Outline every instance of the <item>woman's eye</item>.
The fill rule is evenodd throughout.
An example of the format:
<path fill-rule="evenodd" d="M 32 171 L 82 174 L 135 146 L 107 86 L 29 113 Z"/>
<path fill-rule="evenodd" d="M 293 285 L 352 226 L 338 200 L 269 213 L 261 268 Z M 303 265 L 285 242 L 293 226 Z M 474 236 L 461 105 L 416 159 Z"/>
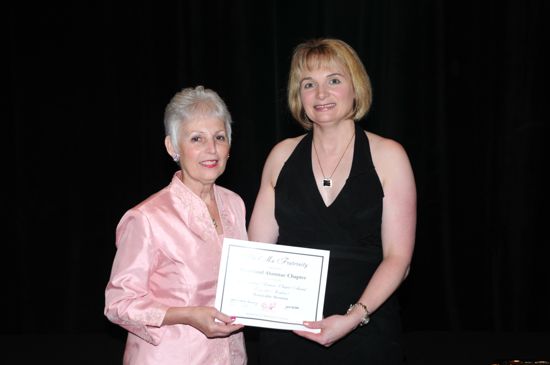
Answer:
<path fill-rule="evenodd" d="M 307 82 L 303 84 L 303 88 L 305 89 L 309 89 L 309 88 L 313 87 L 313 83 L 311 82 Z"/>
<path fill-rule="evenodd" d="M 336 79 L 331 79 L 329 82 L 329 84 L 334 85 L 340 84 L 341 82 L 341 80 L 334 78 Z"/>
<path fill-rule="evenodd" d="M 220 136 L 216 136 L 216 139 L 219 141 L 225 141 L 226 139 L 226 137 L 222 135 L 218 135 Z"/>
<path fill-rule="evenodd" d="M 193 136 L 192 138 L 191 136 L 191 141 L 194 142 L 198 142 L 200 141 L 200 137 L 198 136 Z"/>

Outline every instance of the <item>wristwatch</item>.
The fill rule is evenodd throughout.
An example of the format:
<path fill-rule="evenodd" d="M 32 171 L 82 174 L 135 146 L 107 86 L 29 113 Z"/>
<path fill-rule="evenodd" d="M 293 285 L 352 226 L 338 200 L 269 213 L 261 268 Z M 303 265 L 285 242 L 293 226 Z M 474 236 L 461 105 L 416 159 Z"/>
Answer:
<path fill-rule="evenodd" d="M 369 323 L 370 319 L 370 313 L 366 305 L 360 302 L 356 302 L 358 303 L 352 304 L 350 305 L 347 311 L 348 314 L 355 306 L 359 306 L 363 308 L 365 312 L 365 313 L 360 323 L 359 322 L 359 326 L 363 326 Z"/>

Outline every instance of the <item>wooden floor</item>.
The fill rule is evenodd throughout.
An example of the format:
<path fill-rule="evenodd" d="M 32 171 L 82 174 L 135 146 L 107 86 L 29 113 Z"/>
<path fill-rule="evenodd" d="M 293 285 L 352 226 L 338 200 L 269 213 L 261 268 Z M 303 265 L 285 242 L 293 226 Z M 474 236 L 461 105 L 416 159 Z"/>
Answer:
<path fill-rule="evenodd" d="M 525 360 L 527 364 L 543 360 L 550 361 L 550 333 L 502 333 L 468 332 L 453 333 L 445 332 L 413 332 L 404 334 L 404 340 L 407 365 L 486 365 L 499 364 L 508 365 L 510 360 L 517 359 Z M 43 363 L 81 365 L 120 365 L 124 346 L 124 332 L 111 331 L 113 333 L 55 334 L 0 334 L 0 347 L 3 359 L 10 359 L 6 364 L 39 364 Z M 256 333 L 251 330 L 247 337 L 247 347 L 250 365 L 257 365 Z"/>

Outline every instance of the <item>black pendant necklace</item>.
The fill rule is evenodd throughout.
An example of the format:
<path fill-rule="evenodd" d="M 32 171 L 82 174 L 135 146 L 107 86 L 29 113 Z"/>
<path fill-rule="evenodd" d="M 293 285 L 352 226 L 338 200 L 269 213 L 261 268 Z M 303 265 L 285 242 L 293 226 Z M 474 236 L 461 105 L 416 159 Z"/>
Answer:
<path fill-rule="evenodd" d="M 332 177 L 340 164 L 352 141 L 355 135 L 355 131 L 351 137 L 337 164 L 333 170 L 329 177 L 326 177 L 322 168 L 314 140 L 312 140 L 312 142 L 314 150 L 317 160 L 319 166 L 322 174 L 323 175 L 322 184 L 323 187 L 332 187 L 333 184 Z"/>

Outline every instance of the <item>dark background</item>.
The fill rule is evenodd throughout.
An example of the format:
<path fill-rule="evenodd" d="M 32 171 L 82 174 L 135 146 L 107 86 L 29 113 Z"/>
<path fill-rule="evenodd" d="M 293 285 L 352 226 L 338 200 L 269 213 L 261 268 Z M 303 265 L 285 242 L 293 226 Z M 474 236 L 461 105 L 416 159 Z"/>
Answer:
<path fill-rule="evenodd" d="M 65 363 L 119 364 L 126 333 L 103 317 L 104 291 L 115 251 L 114 238 L 116 223 L 127 209 L 168 184 L 176 167 L 164 149 L 163 111 L 170 98 L 182 88 L 202 84 L 217 91 L 227 103 L 234 120 L 233 144 L 228 168 L 218 182 L 243 196 L 250 215 L 266 155 L 277 141 L 303 132 L 289 115 L 285 96 L 288 67 L 292 48 L 308 38 L 324 36 L 342 38 L 357 50 L 370 75 L 374 92 L 373 108 L 361 124 L 368 130 L 399 141 L 407 150 L 416 175 L 418 195 L 417 243 L 410 276 L 400 289 L 405 338 L 410 363 L 440 363 L 468 359 L 472 364 L 513 357 L 550 359 L 550 351 L 548 203 L 548 59 L 550 1 L 511 0 L 507 1 L 366 0 L 310 1 L 98 1 L 19 3 L 4 6 L 3 19 L 7 101 L 4 111 L 2 221 L 4 225 L 2 258 L 4 319 L 0 328 L 3 353 L 14 354 L 24 363 L 34 357 Z M 246 334 L 253 364 L 256 332 L 250 328 Z M 14 352 L 22 344 L 24 352 Z"/>

